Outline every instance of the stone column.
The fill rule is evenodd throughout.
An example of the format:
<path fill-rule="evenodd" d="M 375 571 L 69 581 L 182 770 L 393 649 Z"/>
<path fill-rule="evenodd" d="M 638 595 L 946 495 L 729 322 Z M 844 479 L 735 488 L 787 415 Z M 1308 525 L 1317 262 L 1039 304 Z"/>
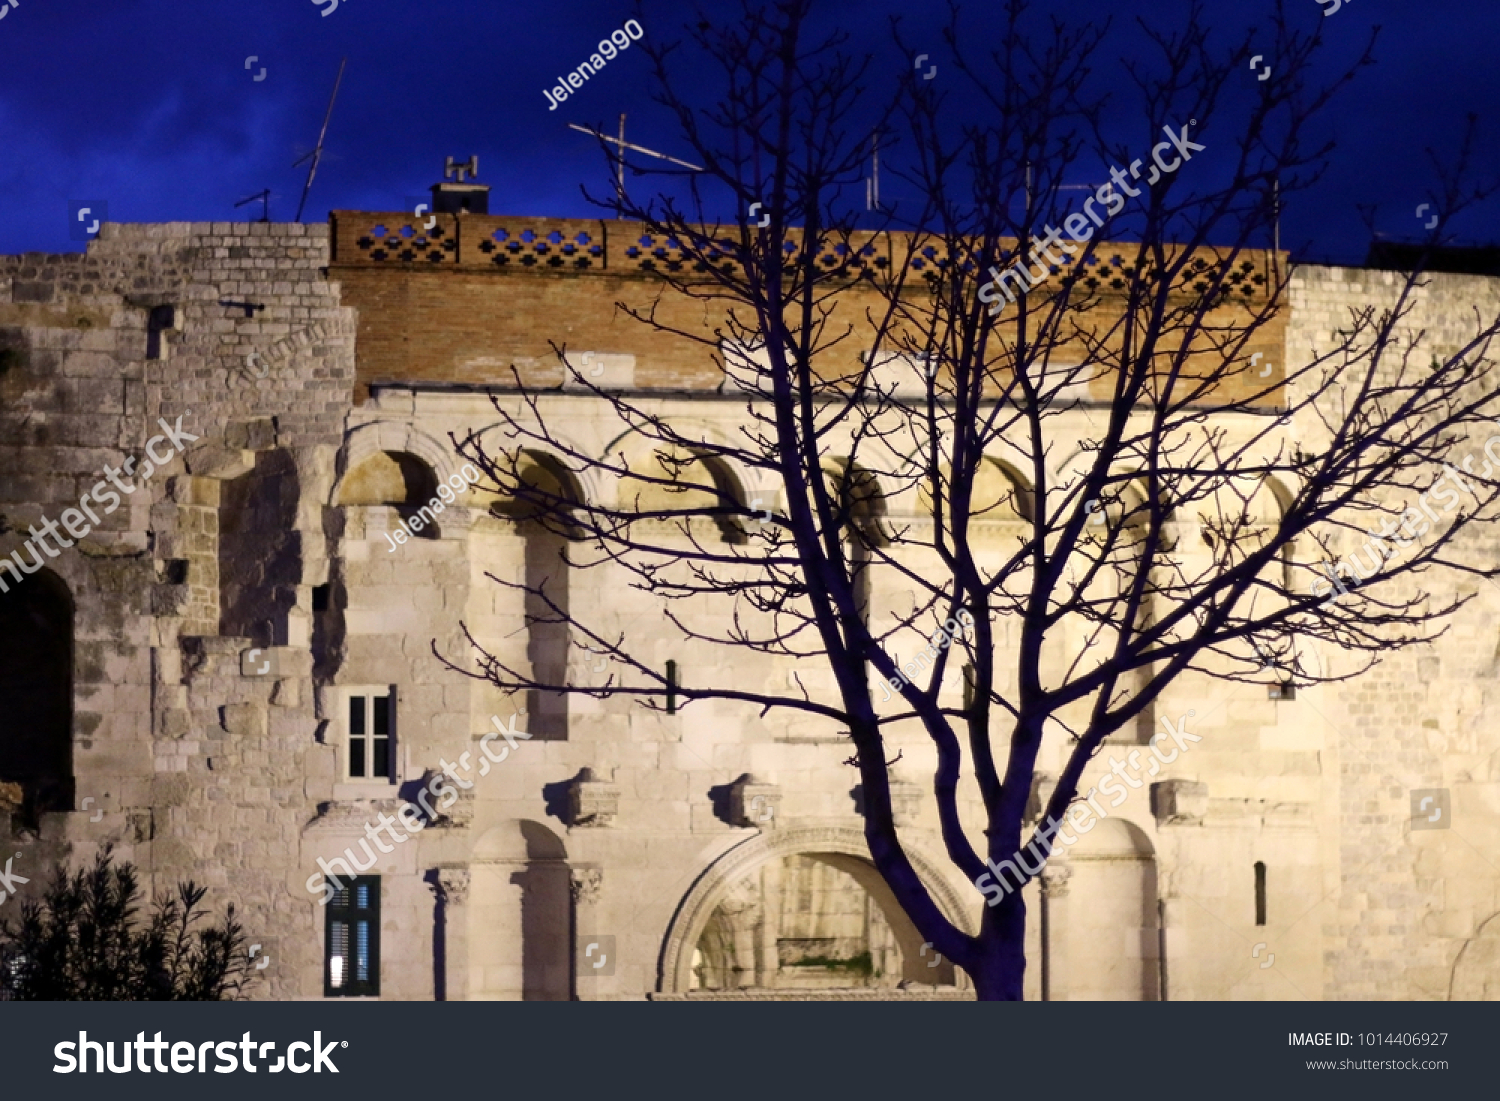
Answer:
<path fill-rule="evenodd" d="M 1159 941 L 1160 1001 L 1191 999 L 1186 973 L 1174 973 L 1172 960 L 1184 961 L 1186 957 L 1184 919 L 1186 904 L 1184 900 L 1177 898 L 1161 898 L 1158 903 L 1159 915 Z"/>
<path fill-rule="evenodd" d="M 607 935 L 599 927 L 598 909 L 602 888 L 602 869 L 596 865 L 575 865 L 570 870 L 570 886 L 573 908 L 573 988 L 577 1001 L 608 1000 L 608 995 L 614 992 L 616 984 L 612 968 L 610 975 L 597 974 L 598 969 L 593 968 L 594 961 L 583 958 L 583 941 L 586 937 Z M 618 947 L 617 941 L 613 951 L 617 963 Z"/>
<path fill-rule="evenodd" d="M 1070 985 L 1067 967 L 1068 909 L 1069 882 L 1072 872 L 1068 863 L 1054 858 L 1044 867 L 1041 876 L 1042 1001 L 1067 1000 Z"/>
<path fill-rule="evenodd" d="M 526 954 L 525 919 L 528 893 L 533 890 L 531 865 L 524 861 L 495 861 L 482 864 L 484 890 L 481 896 L 483 907 L 479 911 L 479 924 L 485 933 L 485 943 L 474 951 L 479 963 L 475 969 L 481 977 L 478 988 L 471 996 L 488 1000 L 524 1001 L 526 986 Z"/>
<path fill-rule="evenodd" d="M 755 983 L 758 987 L 775 988 L 780 985 L 779 943 L 782 890 L 782 860 L 769 860 L 760 868 L 760 920 L 757 936 Z"/>
<path fill-rule="evenodd" d="M 470 995 L 468 942 L 470 871 L 466 868 L 451 867 L 438 869 L 436 892 L 442 905 L 445 957 L 445 998 L 449 1001 L 467 1001 Z"/>

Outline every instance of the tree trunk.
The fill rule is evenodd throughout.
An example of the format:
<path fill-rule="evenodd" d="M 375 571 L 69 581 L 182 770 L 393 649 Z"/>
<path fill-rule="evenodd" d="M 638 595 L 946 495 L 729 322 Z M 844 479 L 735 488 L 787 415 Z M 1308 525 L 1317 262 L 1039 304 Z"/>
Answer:
<path fill-rule="evenodd" d="M 1026 908 L 1020 890 L 1006 893 L 994 907 L 986 907 L 982 920 L 979 938 L 980 954 L 975 966 L 968 969 L 975 985 L 978 1001 L 1022 1001 L 1026 965 L 1025 946 Z"/>

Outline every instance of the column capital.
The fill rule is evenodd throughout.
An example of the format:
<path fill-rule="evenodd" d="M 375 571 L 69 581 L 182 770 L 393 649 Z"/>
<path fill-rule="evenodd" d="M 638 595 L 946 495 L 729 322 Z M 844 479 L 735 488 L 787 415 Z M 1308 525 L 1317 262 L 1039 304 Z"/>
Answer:
<path fill-rule="evenodd" d="M 570 868 L 570 887 L 574 903 L 580 905 L 598 905 L 602 886 L 602 869 L 591 864 Z"/>
<path fill-rule="evenodd" d="M 1040 875 L 1042 893 L 1049 898 L 1066 898 L 1069 892 L 1069 881 L 1073 873 L 1071 866 L 1065 861 L 1050 860 Z"/>
<path fill-rule="evenodd" d="M 444 867 L 438 869 L 437 882 L 437 889 L 443 901 L 453 905 L 463 905 L 467 900 L 471 882 L 470 870 L 466 867 Z"/>

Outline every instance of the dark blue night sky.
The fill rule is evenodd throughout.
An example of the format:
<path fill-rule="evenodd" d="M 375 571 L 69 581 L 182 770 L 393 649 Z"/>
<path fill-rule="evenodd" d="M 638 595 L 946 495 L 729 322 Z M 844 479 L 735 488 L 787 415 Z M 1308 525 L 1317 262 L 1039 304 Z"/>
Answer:
<path fill-rule="evenodd" d="M 440 178 L 444 157 L 480 156 L 480 182 L 492 185 L 491 213 L 598 217 L 579 191 L 608 192 L 608 170 L 595 141 L 566 129 L 566 122 L 614 127 L 620 111 L 628 113 L 628 140 L 691 160 L 667 112 L 651 101 L 647 61 L 638 48 L 625 51 L 555 112 L 542 93 L 591 54 L 595 45 L 636 13 L 648 39 L 681 38 L 683 24 L 734 18 L 738 4 L 567 0 L 520 4 L 504 0 L 341 0 L 329 16 L 320 14 L 334 0 L 18 0 L 0 23 L 0 252 L 78 250 L 69 232 L 69 199 L 104 199 L 112 222 L 239 221 L 259 218 L 258 203 L 235 210 L 234 202 L 269 186 L 273 221 L 293 218 L 306 171 L 291 164 L 314 145 L 341 56 L 350 60 L 304 221 L 323 221 L 330 209 L 397 210 Z M 1414 211 L 1435 181 L 1426 149 L 1447 157 L 1456 149 L 1467 112 L 1480 115 L 1479 177 L 1500 177 L 1500 64 L 1500 5 L 1491 0 L 1348 0 L 1328 19 L 1317 0 L 1288 0 L 1288 11 L 1327 42 L 1322 68 L 1330 75 L 1360 52 L 1374 24 L 1382 25 L 1376 60 L 1316 123 L 1316 133 L 1338 143 L 1326 174 L 1313 190 L 1287 199 L 1281 242 L 1302 260 L 1359 262 L 1370 242 L 1357 208 L 1375 205 L 1377 230 L 1394 238 L 1420 236 Z M 936 60 L 955 119 L 980 108 L 956 79 L 939 32 L 947 9 L 937 4 L 831 0 L 821 9 L 820 25 L 848 30 L 852 49 L 873 54 L 872 103 L 910 61 L 890 40 L 889 16 L 900 15 L 904 37 Z M 1184 8 L 1176 0 L 1038 2 L 1036 10 L 1073 20 L 1114 20 L 1094 78 L 1115 94 L 1109 115 L 1127 146 L 1146 139 L 1130 130 L 1139 95 L 1125 77 L 1122 60 L 1142 55 L 1136 17 L 1169 24 Z M 1243 31 L 1270 13 L 1269 0 L 1221 1 L 1208 6 L 1232 11 L 1215 31 L 1226 54 Z M 1453 224 L 1459 243 L 1500 241 L 1499 194 Z M 997 2 L 966 4 L 965 42 L 983 43 L 995 25 Z M 883 193 L 898 200 L 905 189 L 887 175 Z M 1212 126 L 1194 136 L 1213 143 Z M 656 186 L 640 178 L 631 190 Z"/>

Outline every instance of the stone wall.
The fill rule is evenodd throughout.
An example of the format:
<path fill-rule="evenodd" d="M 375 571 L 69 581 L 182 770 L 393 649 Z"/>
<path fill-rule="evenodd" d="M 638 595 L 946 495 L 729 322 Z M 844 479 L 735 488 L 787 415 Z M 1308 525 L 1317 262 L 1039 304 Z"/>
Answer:
<path fill-rule="evenodd" d="M 10 529 L 0 537 L 0 553 L 19 549 L 31 524 L 59 516 L 112 467 L 141 452 L 165 420 L 198 440 L 143 480 L 76 546 L 47 561 L 75 603 L 74 808 L 13 823 L 37 888 L 67 851 L 78 860 L 111 841 L 146 872 L 148 892 L 189 877 L 211 886 L 215 909 L 233 900 L 254 938 L 283 959 L 265 989 L 275 997 L 307 993 L 300 975 L 321 965 L 321 939 L 301 914 L 291 922 L 286 880 L 299 824 L 316 813 L 305 786 L 319 747 L 309 677 L 310 593 L 328 571 L 322 524 L 353 381 L 353 317 L 326 276 L 326 226 L 176 223 L 150 226 L 107 225 L 83 255 L 0 257 L 0 345 L 10 350 L 0 384 L 0 503 Z M 276 647 L 280 675 L 241 677 L 241 650 Z M 234 591 L 248 582 L 269 614 L 238 615 Z"/>
<path fill-rule="evenodd" d="M 1383 589 L 1384 599 L 1408 598 L 1426 591 L 1434 608 L 1456 597 L 1471 597 L 1440 640 L 1383 656 L 1378 667 L 1352 681 L 1322 689 L 1306 722 L 1326 731 L 1333 751 L 1324 765 L 1338 776 L 1337 864 L 1325 868 L 1325 888 L 1306 919 L 1320 921 L 1325 941 L 1325 979 L 1331 998 L 1426 999 L 1497 997 L 1494 917 L 1500 910 L 1500 710 L 1500 657 L 1494 625 L 1500 613 L 1500 590 L 1493 582 L 1442 570 Z M 1341 330 L 1351 330 L 1351 310 L 1394 308 L 1404 277 L 1396 273 L 1340 268 L 1308 268 L 1292 284 L 1289 350 L 1301 362 L 1334 352 Z M 1433 357 L 1455 356 L 1473 340 L 1478 319 L 1500 312 L 1500 279 L 1439 274 L 1426 277 L 1412 294 L 1413 313 L 1397 328 L 1397 342 L 1422 336 L 1407 368 L 1419 377 Z M 1478 565 L 1500 561 L 1500 532 L 1474 529 L 1453 547 L 1450 557 Z M 1412 792 L 1448 791 L 1447 822 L 1427 823 Z M 1476 469 L 1488 469 L 1483 447 L 1490 433 L 1478 431 L 1455 454 L 1477 456 Z M 1394 347 L 1378 377 L 1389 381 L 1402 364 Z M 1354 658 L 1332 654 L 1329 665 L 1339 674 L 1355 670 Z M 1303 423 L 1300 438 L 1317 439 L 1314 425 Z"/>
<path fill-rule="evenodd" d="M 820 717 L 762 719 L 750 704 L 696 704 L 668 717 L 619 700 L 515 700 L 443 663 L 466 661 L 465 627 L 506 661 L 603 676 L 573 638 L 528 629 L 518 584 L 555 571 L 555 548 L 469 494 L 402 545 L 389 539 L 426 501 L 380 488 L 391 469 L 446 479 L 462 464 L 451 438 L 496 425 L 489 396 L 449 385 L 502 383 L 513 361 L 535 382 L 562 380 L 547 341 L 601 355 L 612 385 L 641 387 L 650 412 L 727 440 L 743 420 L 745 398 L 715 392 L 722 377 L 707 348 L 653 334 L 615 309 L 616 298 L 645 304 L 654 286 L 618 231 L 603 251 L 614 267 L 547 271 L 549 233 L 586 224 L 543 223 L 506 266 L 458 241 L 436 260 L 376 261 L 360 236 L 384 215 L 337 215 L 333 228 L 255 224 L 107 226 L 85 255 L 0 257 L 0 554 L 20 549 L 28 526 L 63 514 L 109 465 L 139 454 L 162 417 L 198 437 L 75 546 L 45 560 L 74 602 L 72 791 L 68 809 L 0 816 L 37 875 L 113 841 L 162 887 L 191 876 L 236 906 L 272 961 L 256 997 L 321 997 L 324 917 L 310 880 L 445 767 L 474 784 L 436 823 L 374 855 L 383 883 L 382 998 L 526 998 L 690 996 L 697 939 L 712 926 L 764 970 L 780 949 L 773 928 L 720 914 L 766 911 L 770 867 L 812 855 L 880 898 L 863 846 L 856 779 L 844 734 Z M 1442 641 L 1395 656 L 1359 680 L 1272 701 L 1265 688 L 1187 676 L 1109 754 L 1126 755 L 1161 723 L 1190 713 L 1203 740 L 1143 789 L 1052 870 L 1047 905 L 1052 996 L 1155 997 L 1163 952 L 1174 999 L 1496 996 L 1489 919 L 1500 909 L 1494 757 L 1497 589 L 1476 578 L 1456 586 L 1477 596 Z M 643 662 L 678 661 L 684 681 L 785 689 L 794 670 L 815 697 L 834 688 L 817 666 L 690 643 L 665 629 L 660 608 L 607 567 L 568 573 L 566 599 L 604 635 L 624 632 Z M 891 731 L 902 760 L 896 807 L 914 858 L 954 920 L 973 924 L 983 901 L 943 857 L 930 787 L 932 743 L 916 728 Z M 1291 363 L 1330 346 L 1347 308 L 1391 294 L 1382 273 L 1306 269 L 1266 347 Z M 398 754 L 393 779 L 353 782 L 338 730 L 348 691 L 395 688 Z M 855 943 L 851 914 L 865 914 L 885 975 L 958 997 L 951 964 L 931 970 L 904 918 L 840 904 L 837 936 L 819 928 L 798 938 Z M 539 399 L 549 428 L 588 454 L 632 446 L 606 402 L 566 388 Z M 1498 281 L 1440 276 L 1422 296 L 1420 317 L 1440 353 L 1460 346 L 1470 305 L 1500 306 Z M 1411 789 L 1449 789 L 1453 829 L 1411 830 Z M 518 726 L 532 735 L 481 775 L 481 739 L 520 710 Z M 874 586 L 875 618 L 909 614 L 915 594 L 895 575 Z M 617 965 L 598 975 L 575 960 L 575 936 L 610 937 Z M 714 326 L 702 303 L 665 303 L 665 319 L 707 336 Z M 1031 886 L 1031 997 L 1040 994 L 1040 889 Z M 707 599 L 688 611 L 697 630 L 723 631 L 729 610 Z M 1058 422 L 1069 448 L 1098 433 L 1086 408 Z M 1271 919 L 1255 925 L 1253 866 L 1266 864 Z M 1068 738 L 1051 730 L 1039 768 L 1056 773 Z M 509 221 L 471 216 L 463 229 L 475 244 Z M 998 547 L 1016 536 L 1016 517 L 997 518 L 987 532 Z M 737 472 L 746 498 L 775 496 L 750 470 Z M 903 523 L 919 521 L 915 495 L 889 503 Z M 1500 543 L 1477 536 L 1468 549 L 1494 562 Z M 1046 660 L 1064 662 L 1078 639 L 1057 638 Z M 978 800 L 966 789 L 963 815 L 978 837 Z M 1313 426 L 1297 422 L 1288 440 L 1313 442 Z M 584 492 L 606 499 L 613 488 L 582 478 Z M 1084 784 L 1101 783 L 1109 761 L 1099 759 Z"/>

